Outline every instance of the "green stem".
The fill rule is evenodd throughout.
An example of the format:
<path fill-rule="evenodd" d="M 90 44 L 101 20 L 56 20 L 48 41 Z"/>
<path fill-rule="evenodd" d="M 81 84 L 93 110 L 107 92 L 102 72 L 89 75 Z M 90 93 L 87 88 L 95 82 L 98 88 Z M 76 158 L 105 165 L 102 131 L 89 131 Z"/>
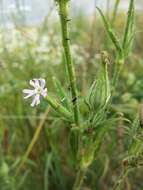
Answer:
<path fill-rule="evenodd" d="M 118 59 L 117 57 L 117 61 L 116 61 L 113 75 L 112 83 L 113 91 L 114 91 L 118 82 L 119 77 L 122 70 L 122 68 L 124 64 L 124 59 L 121 55 Z"/>
<path fill-rule="evenodd" d="M 79 125 L 79 114 L 78 103 L 77 98 L 78 100 L 77 94 L 76 79 L 75 72 L 72 60 L 70 46 L 70 41 L 68 27 L 68 20 L 69 22 L 67 7 L 67 0 L 59 0 L 59 10 L 62 33 L 62 41 L 65 55 L 67 68 L 68 69 L 68 73 L 70 82 L 70 86 L 72 95 L 72 99 L 74 115 L 74 118 L 76 125 Z"/>
<path fill-rule="evenodd" d="M 77 174 L 75 182 L 72 190 L 80 190 L 82 184 L 85 176 L 86 170 L 80 169 Z"/>
<path fill-rule="evenodd" d="M 49 104 L 50 104 L 53 109 L 55 109 L 55 111 L 56 111 L 61 115 L 65 117 L 66 117 L 66 118 L 71 120 L 72 116 L 71 118 L 71 113 L 64 107 L 52 98 L 50 96 L 46 96 L 46 99 Z"/>

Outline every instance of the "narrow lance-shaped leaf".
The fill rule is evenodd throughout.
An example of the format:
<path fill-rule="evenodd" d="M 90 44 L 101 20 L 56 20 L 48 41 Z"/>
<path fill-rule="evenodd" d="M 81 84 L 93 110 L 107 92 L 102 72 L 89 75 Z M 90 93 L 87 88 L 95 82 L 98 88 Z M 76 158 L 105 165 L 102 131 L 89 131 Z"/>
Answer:
<path fill-rule="evenodd" d="M 137 138 L 137 136 L 140 132 L 141 128 L 140 127 L 139 116 L 137 116 L 133 122 L 132 126 L 129 132 L 131 133 L 130 135 L 131 139 L 131 143 L 128 149 L 128 154 L 130 155 L 135 154 L 140 151 L 141 148 L 142 150 L 142 142 L 141 140 Z"/>
<path fill-rule="evenodd" d="M 53 78 L 54 86 L 55 86 L 57 93 L 61 100 L 61 104 L 69 110 L 70 110 L 70 103 L 69 103 L 67 95 L 59 80 L 57 80 L 54 76 Z"/>
<path fill-rule="evenodd" d="M 71 120 L 72 118 L 71 112 L 68 111 L 65 107 L 60 104 L 54 99 L 48 95 L 45 97 L 47 101 L 56 112 L 68 119 Z"/>
<path fill-rule="evenodd" d="M 111 27 L 109 23 L 105 17 L 103 13 L 100 8 L 97 7 L 97 9 L 99 12 L 104 23 L 105 28 L 111 40 L 116 48 L 119 52 L 122 52 L 122 47 L 118 38 Z"/>
<path fill-rule="evenodd" d="M 127 48 L 129 48 L 132 41 L 131 42 L 132 35 L 133 37 L 134 25 L 134 20 L 135 16 L 134 11 L 134 0 L 130 0 L 130 4 L 129 7 L 127 20 L 125 28 L 124 36 L 123 41 L 123 45 L 122 43 L 123 48 L 125 51 L 129 49 Z M 130 40 L 130 44 L 129 42 Z"/>
<path fill-rule="evenodd" d="M 85 97 L 85 102 L 89 109 L 90 110 L 92 106 L 91 107 L 92 102 L 90 102 L 92 96 L 96 85 L 96 79 L 92 84 L 88 92 L 88 94 L 86 98 Z"/>
<path fill-rule="evenodd" d="M 113 26 L 116 19 L 118 9 L 120 1 L 121 0 L 116 0 L 115 3 L 113 12 L 112 19 L 111 21 L 112 25 Z"/>

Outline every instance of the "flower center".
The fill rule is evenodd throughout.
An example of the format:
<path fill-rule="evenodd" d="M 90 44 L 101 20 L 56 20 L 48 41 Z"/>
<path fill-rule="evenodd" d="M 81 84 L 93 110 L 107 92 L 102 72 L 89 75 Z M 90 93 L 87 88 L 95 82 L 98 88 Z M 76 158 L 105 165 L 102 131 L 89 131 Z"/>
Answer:
<path fill-rule="evenodd" d="M 39 95 L 42 93 L 42 88 L 40 87 L 38 87 L 37 92 Z"/>

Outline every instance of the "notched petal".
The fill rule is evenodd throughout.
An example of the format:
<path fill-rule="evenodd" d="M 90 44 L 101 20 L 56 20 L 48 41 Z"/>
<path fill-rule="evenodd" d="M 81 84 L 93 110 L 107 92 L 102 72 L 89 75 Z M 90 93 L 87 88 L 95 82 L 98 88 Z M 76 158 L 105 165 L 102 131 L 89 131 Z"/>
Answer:
<path fill-rule="evenodd" d="M 40 78 L 39 80 L 42 88 L 44 88 L 46 84 L 46 83 L 45 79 Z"/>
<path fill-rule="evenodd" d="M 33 100 L 31 104 L 32 108 L 33 107 L 37 105 L 40 104 L 40 95 L 38 94 L 36 95 L 35 95 Z"/>
<path fill-rule="evenodd" d="M 46 88 L 42 91 L 41 95 L 44 97 L 48 96 L 47 95 L 47 88 Z"/>
<path fill-rule="evenodd" d="M 33 91 L 35 90 L 26 89 L 25 90 L 24 88 L 23 93 L 28 94 L 35 92 Z"/>

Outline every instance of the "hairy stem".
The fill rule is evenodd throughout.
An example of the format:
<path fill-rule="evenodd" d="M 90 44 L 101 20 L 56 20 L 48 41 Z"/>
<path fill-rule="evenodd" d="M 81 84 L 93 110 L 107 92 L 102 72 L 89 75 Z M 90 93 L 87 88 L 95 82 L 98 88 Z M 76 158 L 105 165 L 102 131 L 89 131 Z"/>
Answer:
<path fill-rule="evenodd" d="M 70 83 L 70 85 L 72 96 L 73 109 L 74 113 L 74 118 L 76 125 L 79 125 L 79 114 L 78 103 L 77 98 L 78 100 L 77 94 L 76 79 L 74 67 L 72 60 L 70 46 L 70 41 L 68 27 L 68 22 L 69 22 L 67 6 L 67 0 L 59 0 L 59 10 L 60 18 L 62 33 L 62 40 L 65 56 L 66 60 L 66 64 L 68 72 Z"/>

